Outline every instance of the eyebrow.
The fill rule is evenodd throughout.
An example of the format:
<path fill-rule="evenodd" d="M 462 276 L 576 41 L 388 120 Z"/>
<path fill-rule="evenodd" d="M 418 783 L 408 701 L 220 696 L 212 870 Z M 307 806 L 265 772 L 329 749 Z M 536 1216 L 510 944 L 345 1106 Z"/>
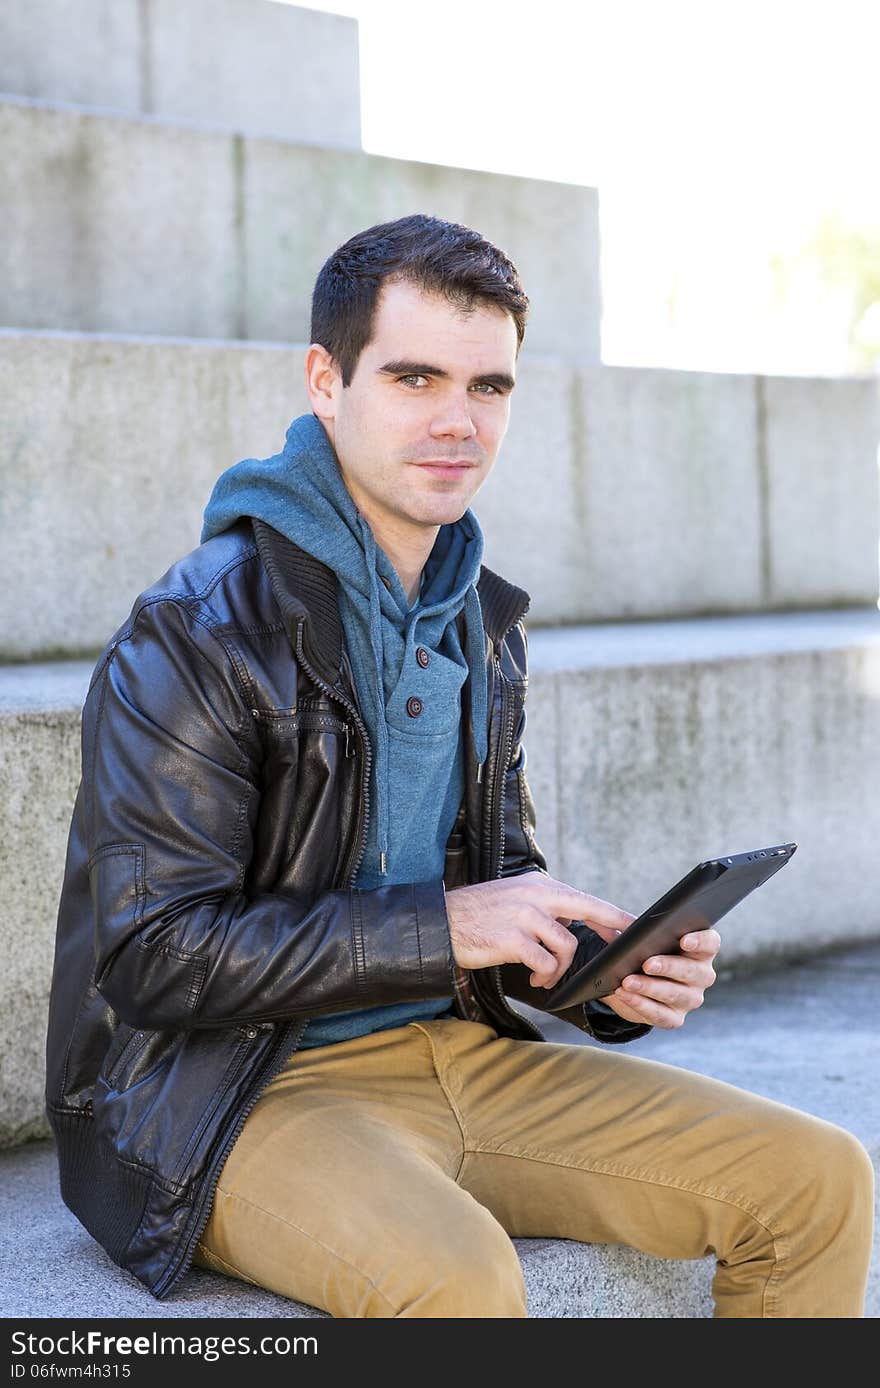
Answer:
<path fill-rule="evenodd" d="M 377 369 L 377 373 L 397 376 L 406 375 L 429 375 L 441 378 L 449 378 L 449 372 L 431 364 L 405 360 L 389 361 Z M 510 391 L 515 387 L 515 379 L 505 372 L 491 372 L 474 377 L 468 384 L 490 384 L 501 390 Z"/>

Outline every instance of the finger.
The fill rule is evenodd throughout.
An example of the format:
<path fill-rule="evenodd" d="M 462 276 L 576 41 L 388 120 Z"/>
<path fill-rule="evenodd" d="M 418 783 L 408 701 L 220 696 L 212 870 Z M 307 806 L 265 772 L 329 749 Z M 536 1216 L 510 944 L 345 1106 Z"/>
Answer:
<path fill-rule="evenodd" d="M 529 952 L 529 958 L 524 961 L 532 971 L 529 978 L 530 986 L 548 989 L 554 987 L 565 973 L 568 965 L 560 962 L 551 952 L 544 950 L 539 954 L 533 950 Z"/>
<path fill-rule="evenodd" d="M 628 1020 L 666 1029 L 675 1029 L 683 1025 L 687 1013 L 650 997 L 634 993 L 628 989 L 620 988 L 602 1000 Z"/>
<path fill-rule="evenodd" d="M 646 978 L 637 974 L 626 978 L 621 985 L 623 992 L 630 1001 L 634 998 L 644 998 L 671 1008 L 686 1014 L 700 1007 L 704 1000 L 704 990 L 698 986 L 691 986 L 666 979 Z"/>
<path fill-rule="evenodd" d="M 605 938 L 602 927 L 618 932 L 624 929 L 636 919 L 635 915 L 603 899 L 578 890 L 544 875 L 529 873 L 522 878 L 534 878 L 530 885 L 542 907 L 554 916 L 563 916 L 573 920 L 581 919 Z"/>
<path fill-rule="evenodd" d="M 706 988 L 712 985 L 717 977 L 709 959 L 697 958 L 689 958 L 679 955 L 661 955 L 648 958 L 642 966 L 642 973 L 650 977 L 665 977 L 684 984 Z"/>
<path fill-rule="evenodd" d="M 692 932 L 682 937 L 679 943 L 680 947 L 693 957 L 697 956 L 709 959 L 714 958 L 721 946 L 721 935 L 715 930 L 710 928 L 702 931 Z"/>
<path fill-rule="evenodd" d="M 529 982 L 531 987 L 547 987 L 552 979 L 555 979 L 560 972 L 558 958 L 530 936 L 524 936 L 519 944 L 518 960 L 526 968 L 530 970 Z"/>
<path fill-rule="evenodd" d="M 577 938 L 568 928 L 555 921 L 548 921 L 536 910 L 531 921 L 531 929 L 537 939 L 533 942 L 541 954 L 535 955 L 536 963 L 530 965 L 533 969 L 531 981 L 532 986 L 553 987 L 569 967 L 577 949 Z"/>

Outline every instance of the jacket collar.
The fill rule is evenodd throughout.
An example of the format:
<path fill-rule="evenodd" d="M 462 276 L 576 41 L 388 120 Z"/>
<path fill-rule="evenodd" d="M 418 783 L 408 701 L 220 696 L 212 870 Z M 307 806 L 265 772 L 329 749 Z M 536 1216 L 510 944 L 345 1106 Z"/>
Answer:
<path fill-rule="evenodd" d="M 334 571 L 262 520 L 252 518 L 251 522 L 258 551 L 289 634 L 295 643 L 296 628 L 303 622 L 303 642 L 307 657 L 324 679 L 333 684 L 341 673 L 344 636 L 337 598 L 337 579 Z M 510 629 L 529 609 L 530 595 L 481 564 L 477 587 L 486 635 L 497 646 Z"/>

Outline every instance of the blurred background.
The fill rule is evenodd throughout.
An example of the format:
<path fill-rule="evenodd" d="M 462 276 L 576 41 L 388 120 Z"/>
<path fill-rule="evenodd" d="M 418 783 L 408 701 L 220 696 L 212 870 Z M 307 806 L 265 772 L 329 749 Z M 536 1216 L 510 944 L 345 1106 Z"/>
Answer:
<path fill-rule="evenodd" d="M 17 1230 L 2 1314 L 93 1314 L 92 1297 L 119 1314 L 154 1314 L 100 1268 L 100 1255 L 60 1209 L 43 1108 L 45 1014 L 68 825 L 80 773 L 80 712 L 97 655 L 126 624 L 138 595 L 199 542 L 203 510 L 217 475 L 241 457 L 276 454 L 291 420 L 309 407 L 302 379 L 313 280 L 331 250 L 365 226 L 421 210 L 474 226 L 513 257 L 532 301 L 508 437 L 474 508 L 486 537 L 485 563 L 531 593 L 528 779 L 537 805 L 538 839 L 554 875 L 638 913 L 701 859 L 796 841 L 793 861 L 728 917 L 719 965 L 732 990 L 717 989 L 671 1052 L 662 1034 L 640 1048 L 843 1122 L 880 1158 L 876 988 L 880 972 L 880 668 L 878 442 L 880 438 L 880 186 L 875 142 L 879 6 L 847 0 L 823 3 L 478 2 L 415 6 L 356 0 L 306 8 L 279 0 L 0 0 L 0 856 L 0 1146 L 12 1147 L 0 1192 Z M 708 1315 L 708 1273 L 602 1250 L 560 1279 L 539 1249 L 529 1289 L 550 1313 L 604 1315 Z M 69 1273 L 45 1278 L 43 1248 L 58 1249 Z M 874 1258 L 869 1314 L 880 1314 L 880 1266 Z"/>

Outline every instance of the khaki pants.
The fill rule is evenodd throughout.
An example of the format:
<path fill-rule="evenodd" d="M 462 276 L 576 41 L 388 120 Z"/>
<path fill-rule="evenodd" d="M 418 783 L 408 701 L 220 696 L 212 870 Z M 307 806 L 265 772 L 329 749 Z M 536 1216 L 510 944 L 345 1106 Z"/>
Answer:
<path fill-rule="evenodd" d="M 872 1241 L 873 1171 L 866 1151 L 852 1135 L 834 1125 L 712 1079 L 610 1048 L 506 1039 L 484 1024 L 449 1018 L 407 1025 L 296 1053 L 255 1105 L 224 1168 L 196 1261 L 342 1317 L 524 1317 L 528 1313 L 521 1266 L 511 1237 L 547 1237 L 626 1245 L 666 1259 L 695 1259 L 716 1252 L 715 1314 L 720 1317 L 861 1317 Z"/>

